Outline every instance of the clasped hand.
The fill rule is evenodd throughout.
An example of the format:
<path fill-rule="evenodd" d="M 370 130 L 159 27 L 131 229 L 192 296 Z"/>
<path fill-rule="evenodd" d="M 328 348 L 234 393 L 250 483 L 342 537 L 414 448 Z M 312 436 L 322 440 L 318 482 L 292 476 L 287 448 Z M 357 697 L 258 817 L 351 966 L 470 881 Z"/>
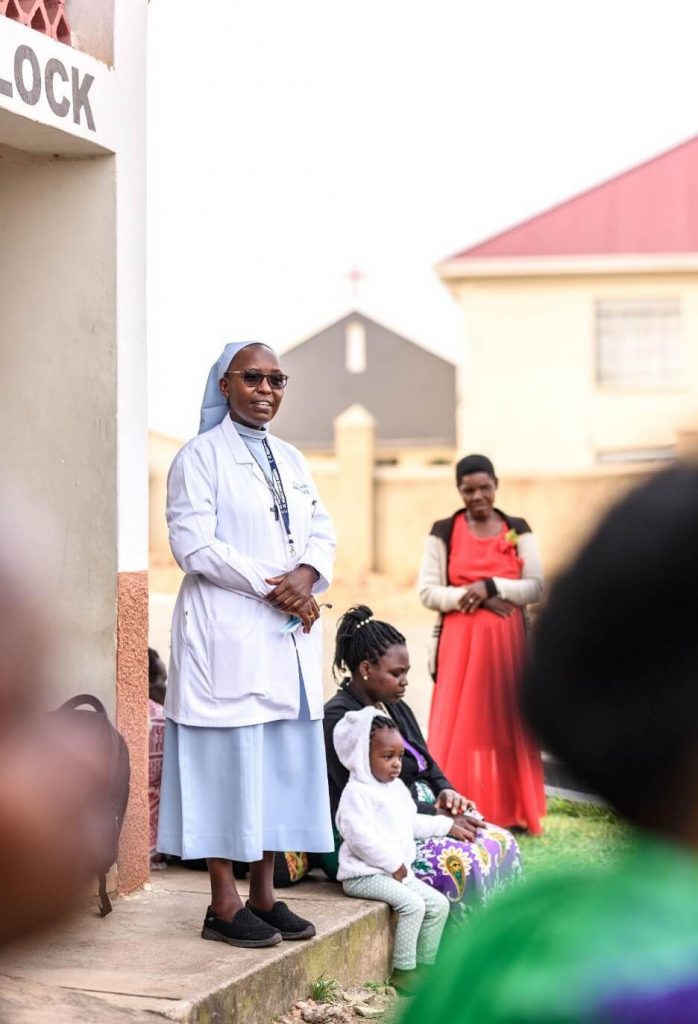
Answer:
<path fill-rule="evenodd" d="M 435 806 L 438 813 L 454 818 L 452 827 L 448 834 L 458 840 L 471 842 L 475 840 L 478 829 L 482 827 L 483 821 L 478 817 L 473 817 L 469 812 L 477 811 L 475 804 L 464 796 L 451 789 L 444 789 L 438 795 Z"/>
<path fill-rule="evenodd" d="M 279 610 L 297 616 L 301 619 L 303 632 L 308 634 L 319 615 L 319 608 L 312 594 L 312 588 L 318 577 L 316 570 L 307 565 L 301 565 L 287 573 L 274 577 L 266 579 L 266 583 L 270 584 L 273 588 L 266 597 L 267 601 Z"/>
<path fill-rule="evenodd" d="M 455 817 L 465 814 L 469 811 L 476 811 L 476 805 L 470 800 L 453 789 L 447 788 L 440 791 L 435 802 L 435 806 L 438 813 L 445 814 Z"/>
<path fill-rule="evenodd" d="M 471 614 L 481 607 L 501 617 L 508 617 L 514 612 L 516 605 L 497 596 L 488 597 L 486 584 L 481 579 L 468 586 L 458 603 L 459 610 L 467 614 Z"/>

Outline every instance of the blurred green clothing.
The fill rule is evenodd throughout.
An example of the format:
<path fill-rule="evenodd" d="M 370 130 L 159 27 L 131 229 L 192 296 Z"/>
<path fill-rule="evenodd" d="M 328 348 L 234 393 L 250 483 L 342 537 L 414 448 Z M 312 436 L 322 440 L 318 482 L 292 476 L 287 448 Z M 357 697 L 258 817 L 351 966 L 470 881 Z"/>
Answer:
<path fill-rule="evenodd" d="M 698 854 L 640 836 L 623 855 L 604 867 L 567 869 L 520 884 L 478 915 L 445 946 L 432 973 L 406 1011 L 402 1024 L 584 1024 L 614 1022 L 669 1024 L 698 1021 Z"/>

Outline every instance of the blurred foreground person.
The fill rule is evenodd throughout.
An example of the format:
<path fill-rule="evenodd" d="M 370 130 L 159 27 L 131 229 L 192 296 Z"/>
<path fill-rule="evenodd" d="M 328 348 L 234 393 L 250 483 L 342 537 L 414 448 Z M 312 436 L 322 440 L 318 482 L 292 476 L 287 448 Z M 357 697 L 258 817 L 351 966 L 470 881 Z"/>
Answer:
<path fill-rule="evenodd" d="M 94 882 L 94 845 L 97 827 L 94 812 L 105 776 L 95 765 L 93 755 L 83 750 L 79 736 L 56 716 L 44 716 L 46 696 L 44 685 L 48 666 L 55 664 L 48 619 L 44 614 L 47 584 L 43 574 L 32 577 L 32 558 L 0 518 L 0 944 L 55 921 L 75 905 Z"/>
<path fill-rule="evenodd" d="M 565 872 L 541 876 L 505 895 L 445 952 L 434 974 L 406 1014 L 407 1023 L 477 1021 L 481 1024 L 621 1024 L 687 1024 L 698 1020 L 698 613 L 696 525 L 698 518 L 698 467 L 677 466 L 656 476 L 618 504 L 555 588 L 541 621 L 523 691 L 524 712 L 544 746 L 563 759 L 578 778 L 610 802 L 638 831 L 629 850 L 603 868 L 570 867 Z"/>

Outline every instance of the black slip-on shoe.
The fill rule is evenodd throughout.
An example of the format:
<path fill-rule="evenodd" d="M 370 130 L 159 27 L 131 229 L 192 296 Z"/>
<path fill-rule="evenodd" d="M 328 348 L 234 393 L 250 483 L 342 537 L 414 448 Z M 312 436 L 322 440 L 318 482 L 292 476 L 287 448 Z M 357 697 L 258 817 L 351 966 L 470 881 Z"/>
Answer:
<path fill-rule="evenodd" d="M 268 925 L 278 930 L 284 940 L 305 940 L 316 936 L 316 930 L 313 924 L 293 913 L 283 901 L 277 901 L 270 911 L 263 911 L 252 907 L 248 900 L 246 906 L 253 914 Z"/>
<path fill-rule="evenodd" d="M 212 912 L 209 906 L 201 933 L 202 938 L 217 941 L 225 942 L 234 946 L 250 948 L 273 946 L 283 941 L 279 929 L 263 921 L 248 908 L 243 908 L 235 914 L 231 921 L 227 921 Z"/>

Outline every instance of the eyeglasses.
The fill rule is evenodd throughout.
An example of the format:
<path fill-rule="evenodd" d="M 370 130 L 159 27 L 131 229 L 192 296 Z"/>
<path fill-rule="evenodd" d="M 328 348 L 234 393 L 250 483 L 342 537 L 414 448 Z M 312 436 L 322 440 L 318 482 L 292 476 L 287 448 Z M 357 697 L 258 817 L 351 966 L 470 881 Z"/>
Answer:
<path fill-rule="evenodd" d="M 285 389 L 289 379 L 287 375 L 278 371 L 273 371 L 269 373 L 264 373 L 257 370 L 232 371 L 228 370 L 225 375 L 232 374 L 240 375 L 244 384 L 247 386 L 257 388 L 266 379 L 273 390 L 281 390 Z"/>

